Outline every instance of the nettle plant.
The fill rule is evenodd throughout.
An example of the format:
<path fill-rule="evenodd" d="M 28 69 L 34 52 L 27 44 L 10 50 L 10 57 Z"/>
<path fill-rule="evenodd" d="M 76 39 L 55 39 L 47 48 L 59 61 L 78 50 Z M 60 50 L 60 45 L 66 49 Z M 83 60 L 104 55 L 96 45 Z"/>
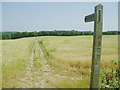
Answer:
<path fill-rule="evenodd" d="M 112 62 L 113 65 L 114 63 L 114 68 L 111 68 L 113 69 L 108 72 L 105 72 L 101 75 L 100 80 L 100 86 L 98 87 L 103 88 L 120 88 L 120 66 L 119 68 L 120 62 L 119 63 L 117 62 L 110 61 Z"/>

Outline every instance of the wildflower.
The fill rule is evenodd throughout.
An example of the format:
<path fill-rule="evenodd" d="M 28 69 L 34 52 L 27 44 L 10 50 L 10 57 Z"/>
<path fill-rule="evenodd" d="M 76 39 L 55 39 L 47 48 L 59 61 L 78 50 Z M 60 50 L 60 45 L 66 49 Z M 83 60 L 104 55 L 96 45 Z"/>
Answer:
<path fill-rule="evenodd" d="M 109 85 L 106 85 L 107 88 L 109 88 Z"/>

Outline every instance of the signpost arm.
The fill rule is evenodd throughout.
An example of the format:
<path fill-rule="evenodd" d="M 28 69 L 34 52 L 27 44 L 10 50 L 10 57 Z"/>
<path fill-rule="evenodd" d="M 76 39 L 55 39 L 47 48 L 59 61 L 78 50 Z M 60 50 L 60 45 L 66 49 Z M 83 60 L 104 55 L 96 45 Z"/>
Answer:
<path fill-rule="evenodd" d="M 94 21 L 94 14 L 92 14 L 85 17 L 85 22 L 89 22 Z"/>

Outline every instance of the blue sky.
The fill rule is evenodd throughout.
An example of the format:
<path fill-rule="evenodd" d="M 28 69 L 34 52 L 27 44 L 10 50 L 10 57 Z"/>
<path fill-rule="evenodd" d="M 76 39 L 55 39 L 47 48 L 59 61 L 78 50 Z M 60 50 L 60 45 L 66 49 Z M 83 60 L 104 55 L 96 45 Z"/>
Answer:
<path fill-rule="evenodd" d="M 93 31 L 94 27 L 94 23 L 93 22 L 85 23 L 84 21 L 84 17 L 87 15 L 94 13 L 94 6 L 95 6 L 100 3 L 97 2 L 2 2 L 2 31 L 31 31 L 50 30 L 70 30 L 89 31 Z M 101 3 L 104 7 L 104 11 L 103 15 L 104 20 L 103 21 L 103 31 L 119 30 L 118 29 L 118 3 L 116 2 L 105 2 Z"/>

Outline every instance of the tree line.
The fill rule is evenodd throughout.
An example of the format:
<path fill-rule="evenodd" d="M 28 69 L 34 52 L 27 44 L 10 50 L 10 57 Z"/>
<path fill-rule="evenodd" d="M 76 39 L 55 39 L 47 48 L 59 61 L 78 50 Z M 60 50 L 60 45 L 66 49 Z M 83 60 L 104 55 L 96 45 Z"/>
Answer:
<path fill-rule="evenodd" d="M 35 32 L 37 31 L 33 32 L 1 32 L 0 35 L 1 36 L 3 37 L 0 37 L 0 39 L 4 39 L 2 40 L 9 39 L 16 39 L 26 37 L 30 37 L 45 36 L 71 36 L 86 35 L 93 35 L 94 33 L 95 32 L 87 31 L 77 31 L 73 30 L 69 31 L 60 31 L 54 30 L 56 31 L 43 31 Z M 108 32 L 103 32 L 103 35 L 118 35 L 118 33 L 120 33 L 119 31 L 106 31 Z"/>

